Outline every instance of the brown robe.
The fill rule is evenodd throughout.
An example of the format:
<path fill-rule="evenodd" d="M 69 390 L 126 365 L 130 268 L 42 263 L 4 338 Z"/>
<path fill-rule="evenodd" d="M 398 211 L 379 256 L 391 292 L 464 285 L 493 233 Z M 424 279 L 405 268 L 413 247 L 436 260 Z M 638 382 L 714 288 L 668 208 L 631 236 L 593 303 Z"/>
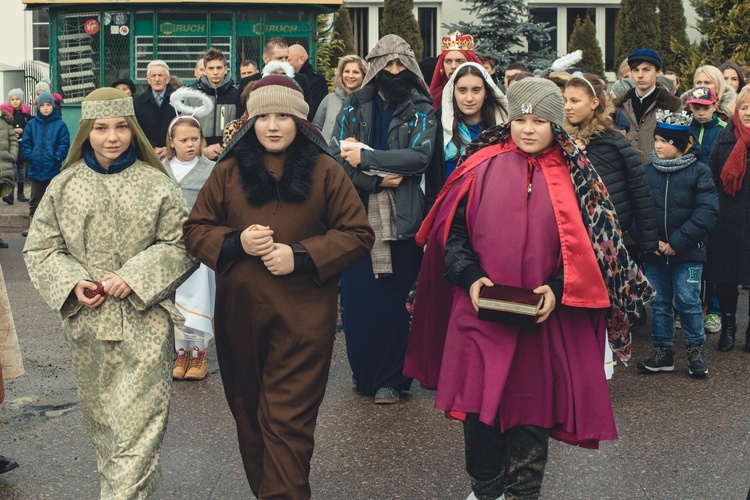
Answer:
<path fill-rule="evenodd" d="M 308 477 L 314 444 L 313 436 L 318 410 L 324 396 L 331 360 L 335 328 L 338 280 L 340 273 L 367 255 L 375 239 L 362 203 L 343 169 L 329 156 L 319 153 L 312 169 L 309 195 L 305 201 L 288 201 L 282 193 L 258 207 L 249 203 L 236 155 L 218 163 L 200 193 L 185 227 L 185 243 L 189 252 L 216 271 L 216 302 L 215 321 L 217 353 L 226 396 L 237 425 L 239 445 L 250 487 L 257 498 L 310 498 Z M 235 260 L 218 262 L 225 236 L 254 224 L 271 226 L 275 243 L 301 243 L 307 250 L 318 272 L 297 272 L 284 276 L 274 276 L 265 267 L 260 258 L 247 255 Z M 266 154 L 262 156 L 265 167 L 280 179 L 284 173 L 283 155 Z"/>

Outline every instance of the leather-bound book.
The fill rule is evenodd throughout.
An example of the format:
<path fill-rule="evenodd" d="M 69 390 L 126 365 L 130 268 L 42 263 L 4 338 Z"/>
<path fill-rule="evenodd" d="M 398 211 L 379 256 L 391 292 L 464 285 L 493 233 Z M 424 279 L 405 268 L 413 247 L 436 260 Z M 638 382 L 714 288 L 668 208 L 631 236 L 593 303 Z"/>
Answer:
<path fill-rule="evenodd" d="M 480 292 L 478 304 L 479 308 L 478 319 L 505 323 L 526 328 L 534 327 L 538 313 L 543 301 L 543 295 L 534 293 L 531 289 L 496 284 L 491 287 L 484 287 Z"/>

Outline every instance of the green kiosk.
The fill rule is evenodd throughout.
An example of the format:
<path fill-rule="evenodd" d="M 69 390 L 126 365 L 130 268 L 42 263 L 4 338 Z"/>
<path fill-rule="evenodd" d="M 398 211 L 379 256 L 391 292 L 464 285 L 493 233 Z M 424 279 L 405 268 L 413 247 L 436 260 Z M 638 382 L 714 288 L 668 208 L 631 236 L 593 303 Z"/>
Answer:
<path fill-rule="evenodd" d="M 76 129 L 80 114 L 80 102 L 94 89 L 109 85 L 118 78 L 130 77 L 138 86 L 139 93 L 145 89 L 147 64 L 154 59 L 164 60 L 170 66 L 170 73 L 181 78 L 185 84 L 194 83 L 194 63 L 211 47 L 220 48 L 227 58 L 233 79 L 238 82 L 240 62 L 251 58 L 262 65 L 261 52 L 267 38 L 284 36 L 290 44 L 298 43 L 307 48 L 311 59 L 315 59 L 317 32 L 317 14 L 341 7 L 343 0 L 277 0 L 273 2 L 246 0 L 201 1 L 197 0 L 132 0 L 116 2 L 104 0 L 22 0 L 27 9 L 49 8 L 50 28 L 50 74 L 53 90 L 64 95 L 63 118 L 73 133 Z"/>

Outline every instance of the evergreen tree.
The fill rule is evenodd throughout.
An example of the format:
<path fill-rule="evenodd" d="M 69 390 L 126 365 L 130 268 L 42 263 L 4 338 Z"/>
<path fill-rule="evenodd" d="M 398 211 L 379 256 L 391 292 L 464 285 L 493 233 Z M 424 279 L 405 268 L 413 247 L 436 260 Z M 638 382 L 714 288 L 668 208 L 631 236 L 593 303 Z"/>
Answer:
<path fill-rule="evenodd" d="M 659 38 L 658 34 L 659 28 L 658 17 L 656 11 L 656 3 L 652 0 L 621 0 L 618 18 L 615 44 L 616 48 L 616 55 L 615 59 L 618 63 L 627 57 L 629 53 L 639 48 L 649 48 L 660 53 Z"/>
<path fill-rule="evenodd" d="M 551 30 L 546 23 L 534 23 L 525 0 L 460 0 L 472 6 L 464 9 L 477 19 L 476 24 L 463 22 L 446 25 L 449 31 L 456 31 L 474 36 L 475 52 L 489 52 L 496 56 L 499 66 L 504 67 L 513 62 L 523 63 L 530 69 L 547 69 L 556 56 L 550 48 Z M 533 46 L 534 50 L 519 50 L 526 42 Z"/>
<path fill-rule="evenodd" d="M 748 22 L 750 19 L 750 0 L 738 0 L 730 10 L 727 17 L 729 22 L 725 27 L 726 44 L 733 50 L 726 59 L 732 60 L 742 65 L 746 65 L 750 64 L 750 27 Z"/>
<path fill-rule="evenodd" d="M 679 68 L 678 55 L 671 51 L 673 38 L 676 42 L 677 46 L 688 46 L 687 25 L 682 0 L 659 0 L 659 45 L 662 49 L 660 53 L 663 63 L 663 70 L 669 70 L 677 72 Z"/>
<path fill-rule="evenodd" d="M 390 34 L 396 34 L 405 40 L 410 46 L 415 53 L 415 57 L 418 61 L 422 59 L 423 49 L 423 43 L 418 23 L 414 17 L 413 12 L 413 0 L 385 0 L 384 5 L 383 15 L 380 21 L 380 37 Z"/>
<path fill-rule="evenodd" d="M 691 4 L 695 9 L 697 18 L 696 27 L 703 37 L 699 44 L 699 50 L 702 57 L 712 61 L 719 61 L 723 59 L 725 40 L 719 36 L 722 28 L 721 27 L 727 24 L 727 15 L 735 0 L 690 0 Z"/>
<path fill-rule="evenodd" d="M 330 67 L 336 68 L 340 58 L 346 55 L 356 54 L 352 27 L 349 12 L 347 8 L 341 6 L 336 15 L 336 19 L 333 26 L 332 40 L 339 42 L 332 47 L 329 62 Z"/>
<path fill-rule="evenodd" d="M 332 53 L 341 43 L 332 36 L 332 14 L 319 14 L 317 17 L 317 24 L 316 63 L 316 69 L 325 75 L 330 91 L 335 71 L 335 66 L 332 67 L 330 63 Z"/>
<path fill-rule="evenodd" d="M 727 60 L 733 60 L 741 64 L 750 63 L 750 32 L 748 25 L 748 16 L 750 16 L 750 0 L 690 0 L 695 9 L 698 19 L 696 28 L 704 37 L 699 46 L 705 58 L 713 64 L 717 65 Z"/>
<path fill-rule="evenodd" d="M 677 58 L 681 76 L 691 79 L 697 67 L 707 64 L 719 65 L 727 60 L 732 60 L 741 64 L 750 64 L 750 32 L 746 21 L 750 18 L 750 0 L 691 0 L 692 5 L 696 11 L 697 16 L 696 29 L 701 33 L 702 39 L 698 42 L 688 43 L 673 39 L 670 47 Z"/>
<path fill-rule="evenodd" d="M 676 68 L 672 70 L 680 75 L 683 80 L 682 88 L 691 88 L 695 71 L 699 67 L 708 64 L 704 52 L 699 43 L 695 42 L 688 44 L 684 44 L 673 38 L 671 44 L 671 51 L 675 59 Z"/>
<path fill-rule="evenodd" d="M 583 51 L 582 60 L 577 65 L 587 70 L 590 73 L 605 79 L 604 70 L 604 66 L 601 48 L 596 37 L 596 28 L 590 18 L 588 10 L 584 22 L 579 18 L 576 19 L 576 23 L 568 44 L 568 52 L 572 52 L 579 49 Z"/>

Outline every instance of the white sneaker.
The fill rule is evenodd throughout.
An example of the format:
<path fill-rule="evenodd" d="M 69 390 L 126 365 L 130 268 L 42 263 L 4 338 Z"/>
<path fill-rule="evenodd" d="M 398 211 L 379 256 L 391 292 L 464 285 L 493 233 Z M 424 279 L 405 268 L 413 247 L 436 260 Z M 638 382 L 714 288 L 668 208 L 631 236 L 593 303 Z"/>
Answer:
<path fill-rule="evenodd" d="M 721 329 L 721 319 L 719 315 L 715 314 L 708 314 L 704 321 L 704 328 L 707 333 L 720 333 Z"/>
<path fill-rule="evenodd" d="M 473 491 L 472 491 L 470 495 L 468 496 L 466 500 L 478 500 Z M 505 500 L 504 493 L 502 496 L 495 500 Z"/>

